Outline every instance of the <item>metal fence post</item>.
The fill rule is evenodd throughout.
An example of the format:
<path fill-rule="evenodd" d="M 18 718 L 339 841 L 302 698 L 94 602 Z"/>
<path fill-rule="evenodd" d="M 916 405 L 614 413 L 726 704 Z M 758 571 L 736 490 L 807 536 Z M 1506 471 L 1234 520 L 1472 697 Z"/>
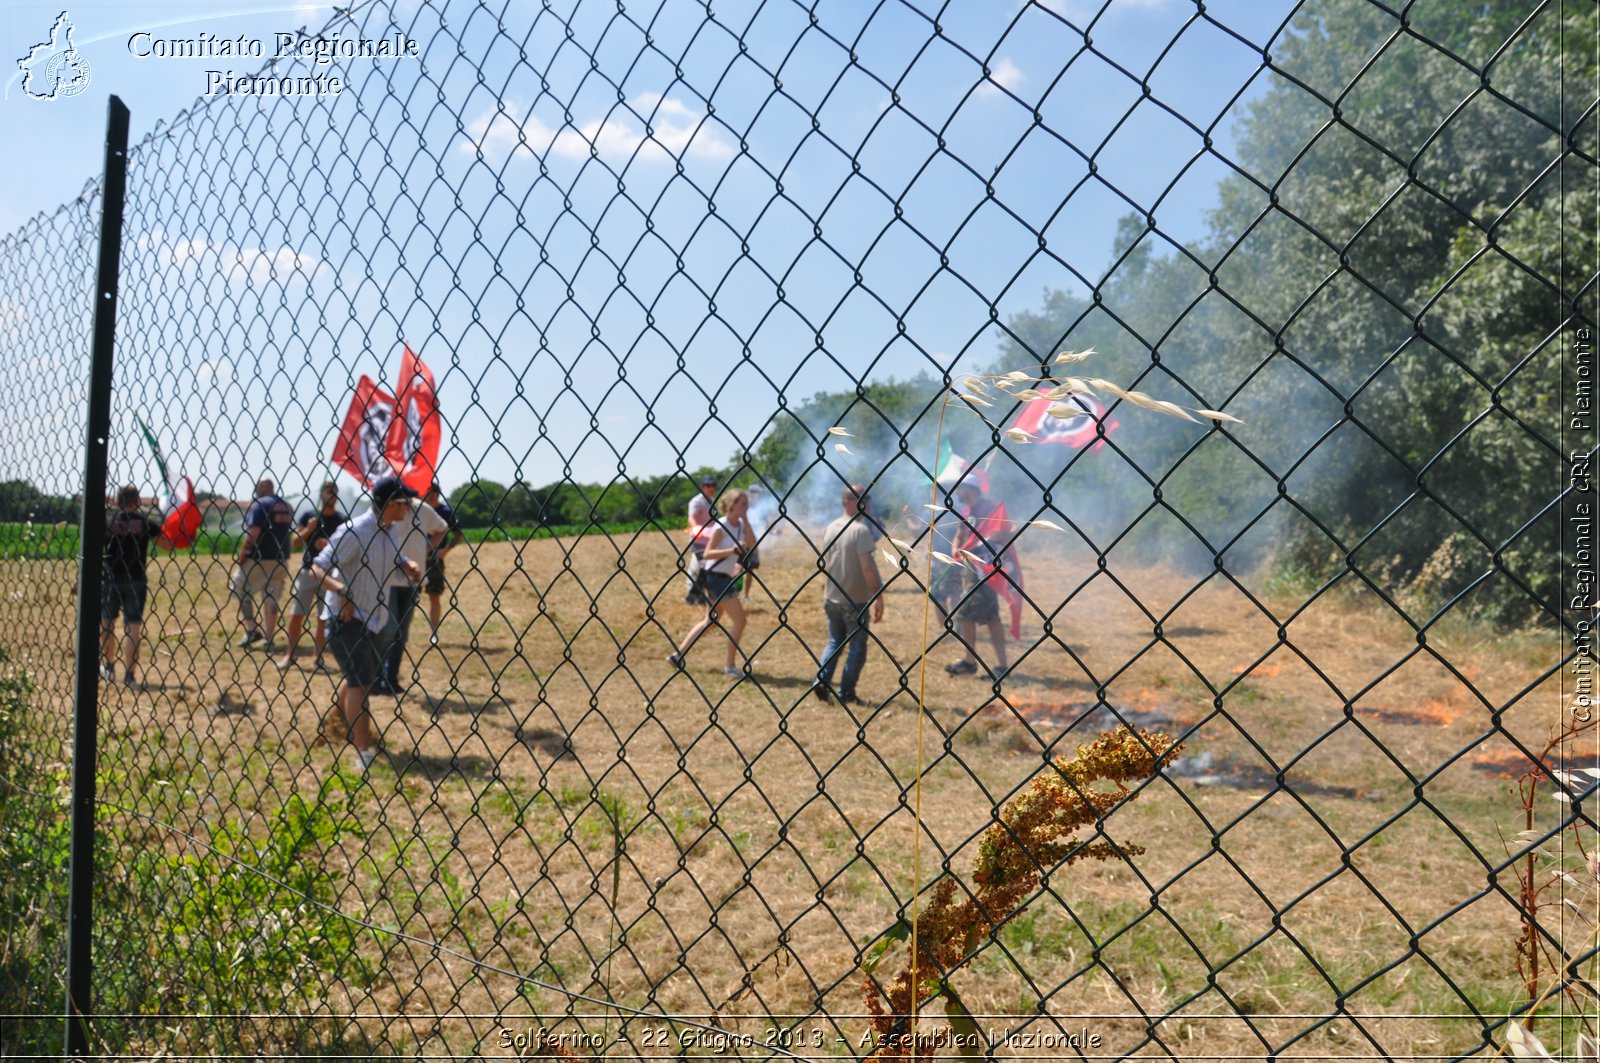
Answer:
<path fill-rule="evenodd" d="M 88 1022 L 91 1006 L 96 769 L 99 680 L 98 670 L 102 556 L 106 529 L 105 495 L 118 278 L 126 175 L 129 111 L 117 96 L 109 100 L 100 240 L 86 425 L 80 537 L 78 621 L 75 681 L 67 956 L 66 1057 L 83 1058 L 89 1051 Z"/>

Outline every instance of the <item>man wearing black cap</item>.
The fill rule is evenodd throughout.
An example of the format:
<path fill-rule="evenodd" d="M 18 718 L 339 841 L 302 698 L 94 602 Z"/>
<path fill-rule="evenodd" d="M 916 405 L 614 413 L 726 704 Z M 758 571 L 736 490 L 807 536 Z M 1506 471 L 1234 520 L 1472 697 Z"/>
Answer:
<path fill-rule="evenodd" d="M 710 527 L 715 514 L 713 501 L 717 484 L 715 475 L 705 474 L 700 479 L 698 493 L 691 497 L 688 504 L 688 527 L 690 538 L 690 554 L 686 566 L 686 584 L 685 603 L 690 604 L 708 604 L 701 590 L 700 577 L 701 565 Z"/>
<path fill-rule="evenodd" d="M 396 529 L 398 522 L 410 519 L 412 501 L 418 496 L 395 477 L 385 477 L 372 486 L 372 509 L 341 526 L 314 560 L 314 569 L 326 594 L 323 617 L 328 621 L 328 646 L 343 672 L 336 696 L 357 753 L 359 768 L 364 771 L 377 759 L 367 704 L 369 692 L 381 675 L 383 651 L 391 639 L 390 584 L 392 574 L 399 571 L 414 583 L 423 578 L 421 567 L 404 556 Z"/>

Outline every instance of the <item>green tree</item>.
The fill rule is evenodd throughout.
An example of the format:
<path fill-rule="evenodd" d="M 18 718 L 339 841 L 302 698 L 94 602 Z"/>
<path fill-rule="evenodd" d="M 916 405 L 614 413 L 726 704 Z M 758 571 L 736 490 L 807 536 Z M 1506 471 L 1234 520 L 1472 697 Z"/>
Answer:
<path fill-rule="evenodd" d="M 32 521 L 40 523 L 54 523 L 58 521 L 77 521 L 81 509 L 80 500 L 72 497 L 52 495 L 42 491 L 29 480 L 14 479 L 0 483 L 0 521 Z"/>
<path fill-rule="evenodd" d="M 1190 425 L 1128 413 L 1114 443 L 1215 550 L 1264 513 L 1256 539 L 1285 561 L 1335 578 L 1351 552 L 1364 571 L 1430 583 L 1407 600 L 1422 619 L 1482 575 L 1473 603 L 1505 619 L 1522 619 L 1532 602 L 1520 582 L 1553 605 L 1557 536 L 1548 523 L 1523 526 L 1555 497 L 1556 479 L 1530 473 L 1557 462 L 1560 328 L 1594 284 L 1594 198 L 1573 193 L 1596 183 L 1592 154 L 1563 153 L 1564 131 L 1594 100 L 1596 9 L 1593 5 L 1546 6 L 1530 18 L 1526 5 L 1504 1 L 1407 9 L 1407 20 L 1365 0 L 1322 0 L 1303 5 L 1272 51 L 1272 82 L 1237 127 L 1236 174 L 1223 181 L 1205 240 L 1152 257 L 1143 252 L 1155 236 L 1136 214 L 1119 224 L 1114 268 L 1091 300 L 1050 292 L 1039 311 L 1013 316 L 997 369 L 1036 363 L 1062 348 L 1101 350 L 1094 372 L 1167 398 L 1230 411 L 1248 423 L 1202 437 Z M 1150 503 L 1151 487 L 1099 461 L 1077 463 L 1100 503 Z"/>
<path fill-rule="evenodd" d="M 484 528 L 506 523 L 500 512 L 501 505 L 506 496 L 506 489 L 498 483 L 488 480 L 472 480 L 459 485 L 447 496 L 458 520 L 466 528 Z"/>
<path fill-rule="evenodd" d="M 1560 326 L 1590 276 L 1562 276 L 1556 254 L 1562 231 L 1593 234 L 1594 201 L 1563 200 L 1559 176 L 1548 169 L 1562 154 L 1562 80 L 1592 87 L 1596 23 L 1594 6 L 1550 7 L 1528 20 L 1525 5 L 1504 2 L 1434 7 L 1402 34 L 1394 17 L 1368 3 L 1327 2 L 1304 7 L 1275 59 L 1288 73 L 1253 108 L 1240 133 L 1240 155 L 1251 175 L 1226 181 L 1215 227 L 1217 247 L 1230 253 L 1221 274 L 1258 320 L 1230 342 L 1276 361 L 1254 403 L 1261 409 L 1291 410 L 1328 436 L 1299 468 L 1296 496 L 1333 535 L 1299 522 L 1292 541 L 1304 559 L 1353 549 L 1369 566 L 1396 557 L 1401 579 L 1418 574 L 1448 542 L 1459 570 L 1427 605 L 1438 605 L 1473 576 L 1489 572 L 1501 547 L 1518 549 L 1526 573 L 1557 570 L 1553 536 L 1512 536 L 1555 493 L 1551 482 L 1528 474 L 1556 434 L 1556 359 L 1539 348 Z M 1494 612 L 1526 611 L 1527 594 L 1497 574 L 1479 599 Z M 1593 165 L 1569 154 L 1567 180 L 1593 187 Z M 1252 178 L 1268 186 L 1278 201 L 1264 216 Z M 1273 458 L 1285 473 L 1298 457 L 1292 449 Z"/>

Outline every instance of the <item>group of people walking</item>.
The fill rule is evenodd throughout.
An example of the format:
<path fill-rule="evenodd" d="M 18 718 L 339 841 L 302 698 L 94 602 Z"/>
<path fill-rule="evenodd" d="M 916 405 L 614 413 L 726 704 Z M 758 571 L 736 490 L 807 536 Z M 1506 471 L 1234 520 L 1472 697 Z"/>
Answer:
<path fill-rule="evenodd" d="M 341 510 L 336 483 L 322 484 L 318 508 L 296 515 L 269 478 L 259 480 L 248 510 L 230 581 L 243 629 L 237 644 L 242 648 L 260 646 L 272 655 L 285 588 L 290 586 L 289 566 L 298 552 L 300 564 L 293 577 L 284 655 L 275 662 L 283 672 L 293 668 L 308 616 L 314 616 L 314 667 L 327 670 L 326 654 L 331 653 L 341 675 L 336 700 L 363 769 L 375 758 L 367 702 L 372 694 L 396 695 L 407 684 L 402 674 L 410 628 L 421 594 L 427 592 L 430 639 L 436 643 L 446 585 L 445 558 L 465 537 L 436 483 L 421 497 L 397 478 L 387 477 L 371 486 L 371 508 L 352 520 Z M 143 514 L 138 488 L 131 485 L 119 489 L 116 508 L 108 522 L 102 572 L 101 677 L 114 682 L 118 660 L 115 621 L 123 619 L 122 682 L 136 688 L 144 608 L 148 597 L 147 566 L 149 548 L 168 546 L 158 526 Z"/>
<path fill-rule="evenodd" d="M 372 484 L 369 509 L 352 519 L 342 511 L 336 483 L 322 484 L 317 507 L 296 515 L 268 478 L 257 482 L 229 581 L 242 624 L 240 648 L 260 647 L 273 654 L 284 589 L 290 589 L 284 654 L 274 662 L 282 672 L 295 667 L 308 616 L 313 620 L 313 667 L 327 671 L 330 652 L 340 673 L 335 704 L 363 770 L 375 759 L 369 697 L 399 694 L 410 626 L 425 592 L 431 639 L 436 642 L 445 587 L 445 556 L 465 539 L 436 483 L 422 496 L 394 476 Z M 816 699 L 848 705 L 856 701 L 873 624 L 883 621 L 885 601 L 875 550 L 884 529 L 872 515 L 867 487 L 852 483 L 840 495 L 841 514 L 822 531 L 820 565 L 828 637 L 811 690 Z M 749 517 L 750 495 L 730 487 L 713 503 L 716 481 L 706 476 L 689 506 L 688 601 L 706 605 L 706 612 L 666 658 L 680 669 L 701 637 L 715 627 L 726 637 L 724 674 L 739 680 L 751 675 L 739 648 L 747 623 L 745 604 L 759 559 L 758 536 Z M 946 671 L 999 678 L 1006 671 L 1005 642 L 993 580 L 1002 571 L 996 559 L 1004 507 L 991 504 L 974 484 L 963 482 L 953 489 L 960 508 L 949 515 L 956 523 L 931 528 L 944 549 L 973 559 L 935 580 L 931 596 L 945 618 L 955 618 L 965 652 Z M 109 521 L 103 566 L 101 676 L 114 682 L 118 660 L 115 622 L 123 619 L 122 682 L 136 687 L 142 624 L 148 592 L 146 570 L 149 546 L 167 547 L 159 526 L 143 514 L 138 488 L 124 486 Z M 973 654 L 978 626 L 987 626 L 996 662 L 984 669 Z M 298 553 L 299 566 L 290 580 L 289 567 Z"/>
<path fill-rule="evenodd" d="M 870 497 L 864 484 L 850 484 L 840 495 L 841 514 L 822 533 L 819 567 L 823 575 L 823 606 L 829 635 L 810 692 L 820 700 L 848 705 L 858 700 L 857 686 L 866 662 L 871 624 L 883 622 L 884 582 L 876 561 L 876 544 L 885 532 L 870 511 Z M 1000 557 L 1005 522 L 1003 507 L 990 501 L 976 482 L 962 479 L 952 490 L 959 507 L 932 528 L 948 557 L 963 556 L 969 563 L 945 565 L 934 582 L 931 596 L 943 619 L 955 621 L 964 655 L 945 667 L 950 674 L 1001 678 L 1009 669 L 996 585 L 1007 580 Z M 710 628 L 719 628 L 726 638 L 725 675 L 739 680 L 751 674 L 738 646 L 748 623 L 745 605 L 758 561 L 758 540 L 748 517 L 749 497 L 745 491 L 730 488 L 712 505 L 716 479 L 707 476 L 690 502 L 686 602 L 706 605 L 706 615 L 694 624 L 666 659 L 676 667 L 684 667 L 690 650 Z M 986 626 L 994 656 L 991 665 L 979 664 L 974 646 L 978 626 Z M 844 664 L 837 685 L 833 681 L 842 655 Z"/>

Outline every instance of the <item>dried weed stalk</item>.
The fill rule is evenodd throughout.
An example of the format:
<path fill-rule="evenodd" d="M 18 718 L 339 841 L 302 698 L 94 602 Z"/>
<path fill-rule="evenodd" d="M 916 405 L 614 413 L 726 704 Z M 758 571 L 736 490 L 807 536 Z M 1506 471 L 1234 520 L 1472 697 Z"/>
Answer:
<path fill-rule="evenodd" d="M 887 931 L 872 955 L 862 963 L 864 1003 L 872 1017 L 874 1060 L 918 1060 L 932 1057 L 940 1048 L 955 1047 L 962 1056 L 980 1057 L 984 1051 L 982 1036 L 949 979 L 953 973 L 971 960 L 982 942 L 1022 910 L 1040 886 L 1044 873 L 1084 860 L 1118 859 L 1144 852 L 1138 845 L 1080 841 L 1076 833 L 1091 828 L 1120 803 L 1137 795 L 1126 784 L 1149 778 L 1176 758 L 1183 746 L 1164 733 L 1124 729 L 1106 732 L 1039 774 L 1024 792 L 1008 804 L 981 838 L 968 887 L 952 875 L 941 878 L 914 924 L 906 920 Z M 917 1033 L 911 1021 L 922 999 L 942 997 L 949 1028 Z M 910 956 L 884 992 L 873 973 L 894 942 L 908 940 Z"/>
<path fill-rule="evenodd" d="M 1592 805 L 1600 794 L 1600 768 L 1592 767 L 1596 742 L 1600 740 L 1600 723 L 1587 703 L 1565 717 L 1562 725 L 1552 731 L 1545 745 L 1532 753 L 1532 764 L 1518 779 L 1523 828 L 1516 836 L 1520 850 L 1506 842 L 1507 854 L 1516 857 L 1517 902 L 1521 925 L 1515 945 L 1516 968 L 1529 1002 L 1522 1010 L 1522 1026 L 1509 1020 L 1504 1033 L 1505 1047 L 1515 1058 L 1551 1058 L 1533 1034 L 1542 1006 L 1553 996 L 1565 998 L 1562 1018 L 1578 1020 L 1577 1059 L 1595 1059 L 1597 1027 L 1593 1015 L 1599 995 L 1595 949 L 1600 942 L 1600 851 Z M 1540 824 L 1541 787 L 1556 784 L 1548 796 L 1565 809 L 1554 829 Z M 1585 764 L 1568 770 L 1553 764 Z"/>

